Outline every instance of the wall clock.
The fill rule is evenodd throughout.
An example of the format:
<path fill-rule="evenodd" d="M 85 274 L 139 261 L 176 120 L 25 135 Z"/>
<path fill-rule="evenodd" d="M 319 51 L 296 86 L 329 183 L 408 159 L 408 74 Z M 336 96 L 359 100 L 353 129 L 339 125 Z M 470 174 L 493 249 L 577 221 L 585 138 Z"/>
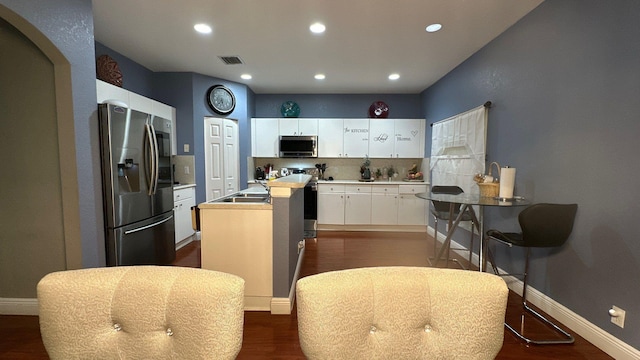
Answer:
<path fill-rule="evenodd" d="M 223 85 L 214 85 L 208 89 L 207 94 L 207 100 L 208 104 L 212 110 L 218 114 L 222 115 L 226 115 L 231 113 L 234 109 L 236 104 L 236 100 L 234 94 L 230 89 Z"/>

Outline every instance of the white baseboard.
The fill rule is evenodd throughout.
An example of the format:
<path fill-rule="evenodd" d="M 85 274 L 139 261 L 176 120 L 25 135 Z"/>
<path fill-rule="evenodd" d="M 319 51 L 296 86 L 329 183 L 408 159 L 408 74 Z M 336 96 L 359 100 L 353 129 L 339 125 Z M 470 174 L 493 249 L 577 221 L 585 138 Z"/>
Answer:
<path fill-rule="evenodd" d="M 299 276 L 305 251 L 305 242 L 304 238 L 301 242 L 300 250 L 298 254 L 298 258 L 288 298 L 272 298 L 271 305 L 271 314 L 278 315 L 288 315 L 292 312 L 295 300 L 295 292 L 297 280 L 299 279 Z"/>
<path fill-rule="evenodd" d="M 37 299 L 33 298 L 0 298 L 0 315 L 33 315 L 37 316 L 39 314 L 38 307 L 38 303 Z"/>
<path fill-rule="evenodd" d="M 528 286 L 528 302 L 534 305 L 572 331 L 588 341 L 609 355 L 618 360 L 633 360 L 640 359 L 640 350 L 636 349 L 610 334 L 564 306 L 531 286 Z M 510 289 L 522 297 L 523 282 L 519 279 L 511 276 L 505 276 L 504 278 Z M 474 254 L 473 261 L 476 266 L 479 264 L 479 258 L 477 254 Z M 430 226 L 427 231 L 432 237 L 434 234 L 434 229 Z M 452 241 L 452 247 L 463 247 L 454 241 Z M 444 240 L 446 234 L 440 233 L 438 238 Z M 505 274 L 504 269 L 498 269 Z M 461 255 L 468 255 L 465 252 Z"/>

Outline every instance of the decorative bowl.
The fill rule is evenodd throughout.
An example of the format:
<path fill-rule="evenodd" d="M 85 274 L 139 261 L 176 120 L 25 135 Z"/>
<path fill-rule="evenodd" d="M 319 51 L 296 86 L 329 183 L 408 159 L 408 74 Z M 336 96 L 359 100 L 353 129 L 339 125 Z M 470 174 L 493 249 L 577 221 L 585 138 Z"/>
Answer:
<path fill-rule="evenodd" d="M 389 106 L 385 103 L 381 101 L 374 101 L 369 108 L 369 117 L 372 118 L 387 118 L 389 114 Z"/>
<path fill-rule="evenodd" d="M 300 108 L 297 103 L 296 103 L 292 101 L 287 101 L 281 104 L 281 113 L 283 117 L 287 117 L 296 118 L 299 116 L 300 112 Z"/>

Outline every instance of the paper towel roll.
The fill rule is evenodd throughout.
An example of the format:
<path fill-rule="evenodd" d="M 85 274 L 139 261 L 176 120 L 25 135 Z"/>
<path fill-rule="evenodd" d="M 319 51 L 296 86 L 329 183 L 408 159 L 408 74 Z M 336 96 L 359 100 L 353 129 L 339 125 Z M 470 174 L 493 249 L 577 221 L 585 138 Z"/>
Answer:
<path fill-rule="evenodd" d="M 516 170 L 516 169 L 509 166 L 501 168 L 500 179 L 499 198 L 504 198 L 509 199 L 513 198 Z"/>

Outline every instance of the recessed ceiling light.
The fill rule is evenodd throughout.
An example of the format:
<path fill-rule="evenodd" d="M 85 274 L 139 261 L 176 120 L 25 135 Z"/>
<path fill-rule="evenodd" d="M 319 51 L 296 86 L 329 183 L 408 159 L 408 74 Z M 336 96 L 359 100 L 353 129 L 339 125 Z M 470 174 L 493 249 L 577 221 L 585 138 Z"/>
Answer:
<path fill-rule="evenodd" d="M 309 27 L 310 31 L 316 34 L 319 34 L 325 32 L 326 28 L 324 24 L 320 23 L 314 23 Z"/>
<path fill-rule="evenodd" d="M 442 27 L 442 25 L 437 23 L 433 23 L 435 24 L 428 25 L 425 30 L 430 33 L 439 31 Z"/>
<path fill-rule="evenodd" d="M 400 75 L 396 73 L 392 74 L 391 74 L 387 77 L 391 80 L 396 80 L 400 78 Z"/>
<path fill-rule="evenodd" d="M 242 73 L 241 78 L 245 80 L 249 80 L 252 79 L 252 75 L 248 74 L 243 74 Z"/>
<path fill-rule="evenodd" d="M 324 80 L 326 76 L 323 74 L 316 74 L 314 77 L 315 79 L 320 80 Z"/>
<path fill-rule="evenodd" d="M 212 28 L 208 25 L 203 23 L 199 23 L 199 24 L 194 25 L 194 29 L 198 32 L 203 34 L 207 34 L 212 32 Z"/>

